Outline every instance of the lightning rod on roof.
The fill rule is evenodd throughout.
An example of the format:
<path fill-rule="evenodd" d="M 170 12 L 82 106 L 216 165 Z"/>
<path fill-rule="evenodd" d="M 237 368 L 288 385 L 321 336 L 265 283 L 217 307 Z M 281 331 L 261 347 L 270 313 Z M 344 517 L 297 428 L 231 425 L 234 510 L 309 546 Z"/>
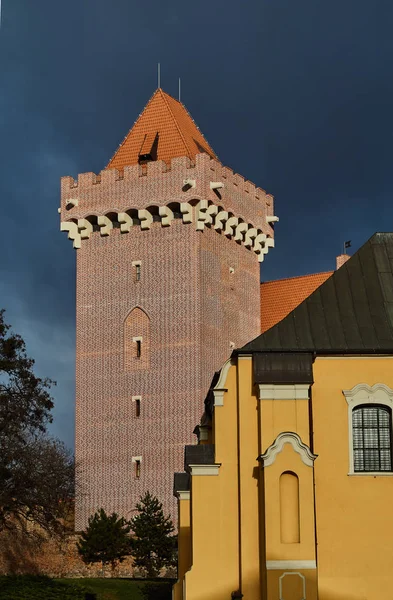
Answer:
<path fill-rule="evenodd" d="M 181 100 L 181 80 L 179 76 L 178 85 L 178 99 L 180 103 Z"/>
<path fill-rule="evenodd" d="M 160 87 L 161 80 L 160 67 L 160 63 L 158 63 L 157 68 L 158 87 L 159 89 Z"/>

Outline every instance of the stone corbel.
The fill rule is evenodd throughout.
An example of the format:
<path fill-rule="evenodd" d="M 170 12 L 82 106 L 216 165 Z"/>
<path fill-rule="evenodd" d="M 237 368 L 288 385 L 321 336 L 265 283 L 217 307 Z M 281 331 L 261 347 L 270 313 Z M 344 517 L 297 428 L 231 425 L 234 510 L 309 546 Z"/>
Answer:
<path fill-rule="evenodd" d="M 253 242 L 257 236 L 259 234 L 258 233 L 257 229 L 252 227 L 253 228 L 248 229 L 245 236 L 244 244 L 245 246 L 250 248 L 253 246 Z"/>
<path fill-rule="evenodd" d="M 224 224 L 227 220 L 229 215 L 227 211 L 225 211 L 221 210 L 217 215 L 215 221 L 214 229 L 216 230 L 220 230 L 224 229 Z"/>
<path fill-rule="evenodd" d="M 93 231 L 93 225 L 86 219 L 78 219 L 78 228 L 80 235 L 81 239 L 89 239 Z"/>
<path fill-rule="evenodd" d="M 237 224 L 236 231 L 234 238 L 235 241 L 243 241 L 245 233 L 247 232 L 248 228 L 248 224 L 243 222 L 238 225 Z"/>
<path fill-rule="evenodd" d="M 108 236 L 113 228 L 113 224 L 111 220 L 106 216 L 99 216 L 97 219 L 97 223 L 100 228 L 100 235 L 103 236 Z"/>
<path fill-rule="evenodd" d="M 122 212 L 118 214 L 118 221 L 120 224 L 120 231 L 123 233 L 128 233 L 133 225 L 133 220 L 130 215 L 127 214 L 129 213 Z"/>
<path fill-rule="evenodd" d="M 172 221 L 174 220 L 174 215 L 172 210 L 167 206 L 163 206 L 159 207 L 159 214 L 162 218 L 162 219 L 161 223 L 163 227 L 168 226 L 170 226 Z"/>
<path fill-rule="evenodd" d="M 265 243 L 267 238 L 266 234 L 260 233 L 255 237 L 253 249 L 255 253 L 264 253 L 265 247 Z M 262 245 L 263 242 L 263 247 Z"/>
<path fill-rule="evenodd" d="M 224 232 L 225 235 L 232 236 L 234 235 L 234 231 L 236 230 L 236 226 L 238 225 L 238 218 L 234 216 L 232 216 L 227 220 L 226 225 Z"/>
<path fill-rule="evenodd" d="M 72 240 L 73 242 L 73 247 L 76 249 L 81 247 L 81 237 L 78 230 L 78 226 L 75 222 L 69 221 L 65 222 L 61 222 L 60 226 L 60 230 L 68 232 L 68 239 Z"/>
<path fill-rule="evenodd" d="M 180 206 L 180 212 L 182 213 L 183 217 L 183 223 L 192 223 L 193 219 L 192 214 L 192 206 L 188 203 L 181 203 Z"/>
<path fill-rule="evenodd" d="M 141 229 L 144 230 L 150 229 L 151 225 L 153 222 L 153 218 L 152 214 L 147 210 L 145 209 L 142 209 L 138 210 L 138 218 L 140 219 L 141 223 Z"/>

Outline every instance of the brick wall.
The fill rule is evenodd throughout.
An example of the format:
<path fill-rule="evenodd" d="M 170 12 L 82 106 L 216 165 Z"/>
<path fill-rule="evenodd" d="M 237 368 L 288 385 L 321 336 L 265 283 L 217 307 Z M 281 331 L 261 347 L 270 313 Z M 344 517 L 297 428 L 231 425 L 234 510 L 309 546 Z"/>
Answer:
<path fill-rule="evenodd" d="M 189 224 L 179 211 L 180 203 L 198 204 L 201 199 L 209 200 L 254 227 L 272 238 L 273 232 L 265 217 L 273 213 L 272 198 L 206 156 L 198 156 L 195 168 L 185 159 L 175 159 L 168 172 L 163 164 L 149 163 L 146 177 L 140 166 L 125 169 L 123 180 L 115 172 L 104 171 L 99 178 L 92 174 L 80 175 L 77 187 L 71 177 L 62 180 L 62 218 L 73 222 L 89 216 L 92 230 L 77 251 L 76 444 L 76 459 L 79 466 L 78 495 L 76 503 L 76 528 L 83 529 L 90 514 L 101 507 L 130 518 L 140 495 L 148 490 L 163 500 L 165 511 L 176 517 L 176 505 L 172 495 L 173 472 L 182 470 L 184 445 L 195 442 L 192 432 L 203 411 L 203 402 L 213 374 L 230 354 L 232 344 L 238 348 L 260 333 L 259 287 L 259 264 L 255 253 L 223 230 L 209 225 L 197 230 L 194 215 Z M 124 233 L 117 227 L 116 214 L 125 210 L 136 225 Z M 151 206 L 171 206 L 174 212 L 169 227 Z M 111 225 L 108 231 L 100 231 L 94 219 L 106 213 Z M 150 207 L 151 221 L 145 231 L 138 210 Z M 210 189 L 209 182 L 220 180 L 225 185 L 219 194 Z M 195 177 L 195 189 L 183 191 L 184 179 Z M 136 358 L 135 337 L 142 337 L 142 356 Z M 141 457 L 140 477 L 136 478 L 133 457 Z M 136 413 L 132 396 L 140 396 L 140 417 Z M 135 260 L 141 263 L 140 282 L 135 279 Z M 78 202 L 68 210 L 70 199 Z"/>

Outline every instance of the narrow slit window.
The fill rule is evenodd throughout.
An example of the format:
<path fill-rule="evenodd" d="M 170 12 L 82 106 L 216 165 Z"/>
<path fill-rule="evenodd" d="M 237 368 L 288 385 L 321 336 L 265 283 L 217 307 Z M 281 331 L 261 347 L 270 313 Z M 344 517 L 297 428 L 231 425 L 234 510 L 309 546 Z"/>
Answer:
<path fill-rule="evenodd" d="M 141 356 L 141 340 L 137 340 L 136 343 L 136 354 L 137 358 L 140 358 Z"/>
<path fill-rule="evenodd" d="M 141 402 L 139 398 L 135 400 L 135 413 L 136 417 L 140 417 L 141 411 Z"/>
<path fill-rule="evenodd" d="M 140 281 L 141 277 L 141 265 L 139 264 L 138 263 L 135 267 L 135 279 L 138 283 Z"/>
<path fill-rule="evenodd" d="M 141 462 L 138 458 L 136 461 L 135 459 L 135 475 L 136 479 L 138 479 L 140 478 L 141 470 Z"/>

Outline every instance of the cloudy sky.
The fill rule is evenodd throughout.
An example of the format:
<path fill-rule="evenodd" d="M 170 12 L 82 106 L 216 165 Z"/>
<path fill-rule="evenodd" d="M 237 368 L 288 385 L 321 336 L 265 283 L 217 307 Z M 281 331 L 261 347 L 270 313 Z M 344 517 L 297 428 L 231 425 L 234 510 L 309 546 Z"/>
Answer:
<path fill-rule="evenodd" d="M 375 232 L 393 230 L 392 177 L 393 119 L 393 3 L 389 0 L 199 0 L 193 3 L 182 0 L 106 0 L 2 0 L 2 21 L 0 31 L 0 196 L 1 207 L 0 264 L 0 305 L 6 309 L 8 322 L 25 337 L 39 374 L 57 380 L 53 432 L 72 446 L 74 399 L 75 250 L 59 230 L 59 177 L 89 171 L 100 172 L 156 88 L 156 64 L 161 63 L 163 90 L 176 96 L 178 76 L 182 78 L 182 99 L 221 160 L 274 195 L 280 222 L 276 229 L 276 248 L 269 255 L 262 274 L 264 280 L 332 269 L 344 241 L 351 240 L 353 252 Z"/>

